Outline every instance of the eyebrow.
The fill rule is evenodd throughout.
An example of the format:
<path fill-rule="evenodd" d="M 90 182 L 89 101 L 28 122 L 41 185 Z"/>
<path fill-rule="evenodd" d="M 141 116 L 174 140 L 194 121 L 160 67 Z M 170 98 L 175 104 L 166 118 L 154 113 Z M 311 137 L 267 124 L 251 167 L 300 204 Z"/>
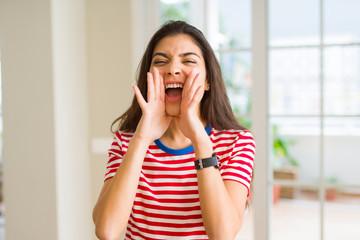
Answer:
<path fill-rule="evenodd" d="M 198 57 L 199 58 L 201 57 L 197 54 L 193 52 L 187 52 L 185 53 L 179 54 L 180 57 L 185 57 L 190 55 L 194 55 Z M 154 58 L 156 56 L 160 56 L 164 57 L 168 59 L 170 58 L 167 54 L 159 52 L 158 52 L 154 54 L 153 54 L 152 58 Z"/>

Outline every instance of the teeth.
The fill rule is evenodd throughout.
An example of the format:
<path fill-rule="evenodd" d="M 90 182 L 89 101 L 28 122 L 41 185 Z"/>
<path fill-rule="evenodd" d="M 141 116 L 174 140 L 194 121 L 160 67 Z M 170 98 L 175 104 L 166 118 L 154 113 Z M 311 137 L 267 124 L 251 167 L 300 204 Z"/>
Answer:
<path fill-rule="evenodd" d="M 166 89 L 171 88 L 183 88 L 183 84 L 179 84 L 171 83 L 173 84 L 168 84 L 166 85 Z"/>

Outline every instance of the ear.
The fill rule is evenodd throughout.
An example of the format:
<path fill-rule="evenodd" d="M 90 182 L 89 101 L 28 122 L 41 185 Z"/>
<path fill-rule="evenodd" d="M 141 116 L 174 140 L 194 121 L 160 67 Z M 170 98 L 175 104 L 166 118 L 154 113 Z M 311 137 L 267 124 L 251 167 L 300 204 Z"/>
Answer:
<path fill-rule="evenodd" d="M 205 89 L 205 91 L 209 91 L 210 89 L 210 84 L 208 80 L 206 80 Z"/>

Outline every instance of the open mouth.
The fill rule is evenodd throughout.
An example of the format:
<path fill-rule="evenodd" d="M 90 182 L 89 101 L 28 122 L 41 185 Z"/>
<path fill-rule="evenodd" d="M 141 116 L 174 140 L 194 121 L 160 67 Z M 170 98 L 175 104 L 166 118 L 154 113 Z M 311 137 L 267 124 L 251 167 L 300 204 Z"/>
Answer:
<path fill-rule="evenodd" d="M 172 83 L 170 84 L 166 84 L 165 89 L 166 96 L 166 100 L 170 102 L 176 102 L 180 100 L 181 100 L 182 96 L 183 84 L 177 83 Z"/>

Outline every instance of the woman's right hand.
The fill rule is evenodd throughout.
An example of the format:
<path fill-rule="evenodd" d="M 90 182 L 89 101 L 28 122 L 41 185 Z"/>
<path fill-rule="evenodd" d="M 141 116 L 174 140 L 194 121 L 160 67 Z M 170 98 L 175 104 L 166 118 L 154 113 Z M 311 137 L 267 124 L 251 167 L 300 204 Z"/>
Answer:
<path fill-rule="evenodd" d="M 139 89 L 136 85 L 133 85 L 136 97 L 142 111 L 142 116 L 138 124 L 134 137 L 142 141 L 147 141 L 149 145 L 155 140 L 161 137 L 167 129 L 170 123 L 173 118 L 165 113 L 165 89 L 164 85 L 163 78 L 159 73 L 158 68 L 153 68 L 153 71 L 147 73 L 147 81 L 148 85 L 147 98 L 146 102 Z"/>

